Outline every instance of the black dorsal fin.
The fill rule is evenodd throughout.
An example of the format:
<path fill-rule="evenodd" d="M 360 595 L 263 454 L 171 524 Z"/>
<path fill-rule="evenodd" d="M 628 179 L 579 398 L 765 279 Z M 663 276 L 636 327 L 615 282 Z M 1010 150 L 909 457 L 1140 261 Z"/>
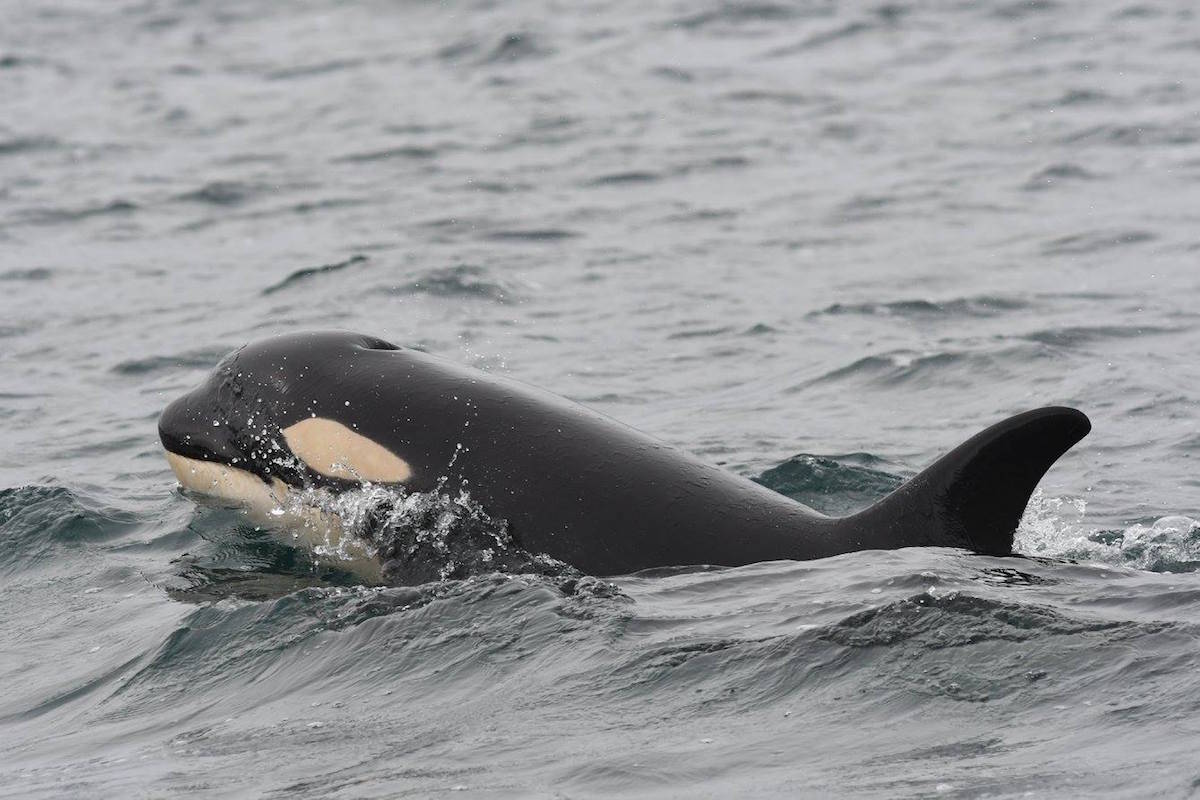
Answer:
<path fill-rule="evenodd" d="M 1048 407 L 1019 414 L 986 429 L 941 458 L 873 506 L 842 521 L 865 547 L 891 548 L 920 545 L 961 547 L 987 554 L 1004 555 L 1012 552 L 1013 536 L 1030 497 L 1045 472 L 1062 455 L 1091 431 L 1090 421 L 1082 412 L 1067 407 Z"/>

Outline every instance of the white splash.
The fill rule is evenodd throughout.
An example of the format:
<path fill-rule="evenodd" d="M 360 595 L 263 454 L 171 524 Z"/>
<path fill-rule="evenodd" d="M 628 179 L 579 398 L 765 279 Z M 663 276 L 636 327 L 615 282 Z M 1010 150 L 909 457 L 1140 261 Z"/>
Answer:
<path fill-rule="evenodd" d="M 1065 497 L 1047 497 L 1039 488 L 1032 497 L 1015 535 L 1014 550 L 1024 555 L 1101 562 L 1154 571 L 1191 571 L 1200 567 L 1200 521 L 1181 515 L 1164 516 L 1150 524 L 1135 523 L 1123 529 L 1100 529 L 1085 524 L 1086 501 L 1081 498 Z"/>

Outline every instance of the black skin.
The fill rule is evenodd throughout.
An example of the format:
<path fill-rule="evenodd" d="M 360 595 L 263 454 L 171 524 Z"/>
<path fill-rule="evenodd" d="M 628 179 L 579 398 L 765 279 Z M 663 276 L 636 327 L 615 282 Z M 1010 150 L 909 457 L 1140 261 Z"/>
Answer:
<path fill-rule="evenodd" d="M 746 479 L 709 464 L 594 411 L 540 389 L 364 335 L 342 332 L 290 334 L 249 344 L 226 357 L 202 385 L 169 405 L 158 421 L 163 447 L 182 456 L 230 464 L 268 479 L 278 477 L 291 485 L 350 486 L 315 474 L 291 458 L 279 430 L 312 415 L 331 418 L 390 449 L 414 469 L 404 487 L 416 491 L 467 489 L 492 517 L 505 519 L 516 542 L 528 551 L 550 555 L 593 575 L 614 575 L 654 567 L 700 564 L 733 566 L 776 559 L 815 559 L 852 551 L 917 546 L 953 546 L 996 555 L 1011 554 L 1013 534 L 1035 485 L 1055 460 L 1091 430 L 1086 416 L 1070 408 L 1043 408 L 1013 417 L 978 434 L 872 507 L 846 518 L 829 518 Z"/>

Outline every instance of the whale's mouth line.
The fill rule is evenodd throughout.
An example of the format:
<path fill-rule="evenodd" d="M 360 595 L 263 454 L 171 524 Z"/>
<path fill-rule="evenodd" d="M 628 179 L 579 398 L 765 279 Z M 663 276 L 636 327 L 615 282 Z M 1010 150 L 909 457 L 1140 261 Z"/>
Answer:
<path fill-rule="evenodd" d="M 190 490 L 203 494 L 210 494 L 199 488 L 189 486 L 187 480 L 197 475 L 203 475 L 207 479 L 215 479 L 220 469 L 258 481 L 268 488 L 277 483 L 287 486 L 280 476 L 263 472 L 254 468 L 253 460 L 240 456 L 228 456 L 212 449 L 190 441 L 184 443 L 165 435 L 161 437 L 163 449 L 167 459 L 181 485 Z"/>
<path fill-rule="evenodd" d="M 166 453 L 201 461 L 223 462 L 227 461 L 213 447 L 209 447 L 194 441 L 190 435 L 179 436 L 160 429 L 160 441 Z"/>

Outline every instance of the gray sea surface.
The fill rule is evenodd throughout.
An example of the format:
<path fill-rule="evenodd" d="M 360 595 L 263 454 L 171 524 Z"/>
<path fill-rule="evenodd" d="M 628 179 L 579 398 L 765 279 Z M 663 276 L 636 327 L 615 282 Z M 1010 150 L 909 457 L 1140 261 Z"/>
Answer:
<path fill-rule="evenodd" d="M 246 0 L 0 1 L 0 797 L 392 798 L 397 797 L 1190 797 L 1200 789 L 1200 142 L 1200 12 L 1184 0 L 799 2 Z M 177 491 L 156 439 L 156 415 L 236 345 L 267 335 L 320 327 L 362 331 L 556 391 L 832 514 L 864 506 L 979 429 L 1029 407 L 1067 403 L 1088 412 L 1095 431 L 1047 474 L 1017 533 L 1018 558 L 922 548 L 723 569 L 684 568 L 568 585 L 528 575 L 487 574 L 415 587 L 372 587 L 257 530 L 236 512 L 198 506 Z"/>

